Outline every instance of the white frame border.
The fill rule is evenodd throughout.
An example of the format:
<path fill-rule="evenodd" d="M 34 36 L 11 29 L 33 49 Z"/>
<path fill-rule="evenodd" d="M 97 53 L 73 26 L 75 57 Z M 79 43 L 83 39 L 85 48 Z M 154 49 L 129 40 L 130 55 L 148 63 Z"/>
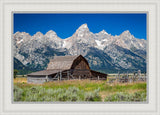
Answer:
<path fill-rule="evenodd" d="M 1 21 L 1 37 L 0 41 L 1 45 L 0 46 L 1 58 L 0 62 L 1 64 L 0 69 L 1 67 L 0 88 L 0 114 L 54 114 L 76 114 L 80 113 L 91 114 L 95 113 L 98 114 L 139 114 L 153 114 L 158 115 L 160 112 L 158 109 L 160 103 L 159 96 L 160 91 L 157 89 L 160 88 L 158 75 L 160 75 L 158 71 L 160 63 L 159 64 L 160 41 L 158 38 L 160 35 L 158 32 L 160 25 L 159 24 L 160 15 L 158 15 L 159 11 L 159 6 L 160 2 L 154 0 L 150 0 L 147 2 L 143 1 L 137 2 L 132 0 L 127 2 L 122 0 L 118 2 L 112 1 L 82 1 L 84 0 L 76 2 L 72 1 L 37 1 L 31 0 L 33 1 L 18 1 L 14 0 L 14 1 L 5 0 L 0 2 L 1 14 L 0 23 Z M 29 12 L 34 10 L 35 12 L 38 11 L 79 11 L 83 12 L 88 11 L 100 11 L 98 12 L 105 11 L 111 11 L 115 12 L 120 11 L 141 12 L 149 12 L 149 30 L 148 34 L 149 50 L 149 77 L 150 75 L 149 84 L 149 104 L 11 104 L 11 71 L 12 67 L 11 54 L 11 34 L 12 30 L 11 25 L 11 13 L 17 11 L 25 11 Z"/>

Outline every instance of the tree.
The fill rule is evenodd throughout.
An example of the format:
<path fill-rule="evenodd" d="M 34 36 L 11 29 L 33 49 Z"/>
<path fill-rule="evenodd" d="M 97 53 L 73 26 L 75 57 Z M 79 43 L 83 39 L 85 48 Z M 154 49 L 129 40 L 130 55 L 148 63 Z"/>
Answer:
<path fill-rule="evenodd" d="M 18 77 L 17 76 L 18 71 L 19 72 L 18 70 L 14 69 L 14 78 Z"/>

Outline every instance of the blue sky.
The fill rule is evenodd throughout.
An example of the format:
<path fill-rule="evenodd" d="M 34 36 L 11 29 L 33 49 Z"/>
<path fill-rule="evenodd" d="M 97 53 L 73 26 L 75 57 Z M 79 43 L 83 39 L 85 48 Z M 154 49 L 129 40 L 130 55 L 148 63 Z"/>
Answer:
<path fill-rule="evenodd" d="M 94 14 L 96 13 L 85 14 L 87 13 L 81 14 L 66 13 L 64 14 L 61 13 L 57 14 L 31 14 L 26 14 L 15 13 L 14 16 L 14 24 L 13 29 L 14 27 L 14 33 L 18 31 L 22 32 L 26 32 L 32 35 L 39 31 L 43 33 L 44 34 L 50 30 L 52 30 L 56 32 L 59 37 L 64 39 L 65 38 L 72 36 L 78 27 L 85 23 L 87 23 L 88 27 L 92 33 L 97 33 L 104 29 L 107 32 L 112 35 L 120 35 L 123 31 L 128 30 L 137 38 L 144 39 L 146 39 L 147 31 L 147 15 L 144 13 L 140 13 L 136 14 L 134 13 L 130 14 L 126 13 L 127 14 L 105 13 L 100 13 Z"/>

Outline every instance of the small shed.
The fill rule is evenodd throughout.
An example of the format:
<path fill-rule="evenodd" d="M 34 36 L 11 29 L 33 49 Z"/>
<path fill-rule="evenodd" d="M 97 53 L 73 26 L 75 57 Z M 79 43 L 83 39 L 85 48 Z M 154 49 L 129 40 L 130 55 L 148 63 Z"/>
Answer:
<path fill-rule="evenodd" d="M 54 59 L 51 59 L 46 70 L 35 72 L 31 73 L 27 75 L 27 79 L 28 83 L 42 83 L 50 81 L 58 80 L 62 80 L 79 79 L 83 79 L 100 80 L 106 80 L 107 78 L 107 74 L 106 74 L 99 72 L 91 70 L 87 61 L 82 55 L 77 55 L 79 56 L 55 56 Z"/>

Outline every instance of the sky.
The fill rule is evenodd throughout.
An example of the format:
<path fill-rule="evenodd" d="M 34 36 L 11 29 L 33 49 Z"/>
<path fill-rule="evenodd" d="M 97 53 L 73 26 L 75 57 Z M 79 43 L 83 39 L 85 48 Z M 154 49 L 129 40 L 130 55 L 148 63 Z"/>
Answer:
<path fill-rule="evenodd" d="M 50 30 L 52 30 L 56 32 L 59 37 L 63 39 L 72 36 L 75 32 L 81 25 L 85 23 L 87 24 L 90 31 L 94 33 L 97 33 L 103 30 L 112 35 L 119 35 L 124 31 L 129 30 L 131 34 L 140 39 L 146 39 L 147 35 L 147 14 L 143 13 L 136 13 L 138 14 L 132 13 L 133 14 L 125 13 L 126 14 L 118 13 L 119 14 L 113 13 L 96 13 L 98 14 L 92 13 L 80 13 L 76 14 L 72 13 L 64 13 L 66 14 L 60 13 L 53 13 L 49 14 L 45 13 L 43 14 L 39 13 L 35 14 L 31 13 L 15 13 L 14 16 L 13 32 L 15 33 L 18 32 L 16 31 L 30 33 L 28 34 L 33 35 L 37 32 L 40 32 L 44 34 Z"/>

